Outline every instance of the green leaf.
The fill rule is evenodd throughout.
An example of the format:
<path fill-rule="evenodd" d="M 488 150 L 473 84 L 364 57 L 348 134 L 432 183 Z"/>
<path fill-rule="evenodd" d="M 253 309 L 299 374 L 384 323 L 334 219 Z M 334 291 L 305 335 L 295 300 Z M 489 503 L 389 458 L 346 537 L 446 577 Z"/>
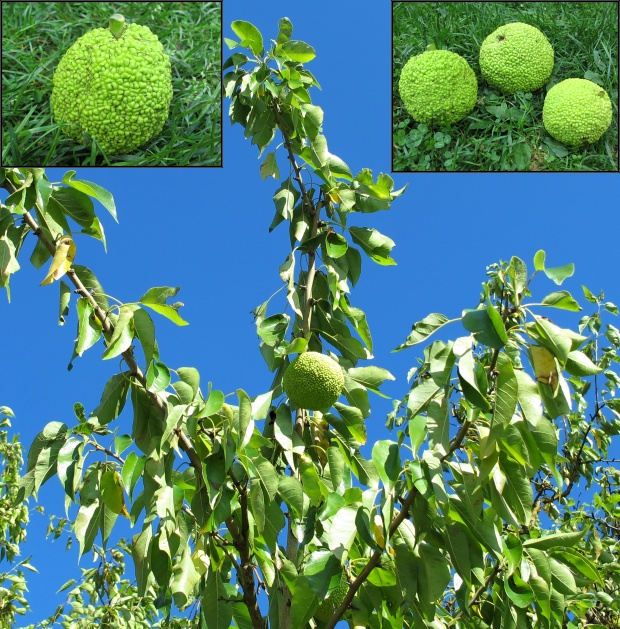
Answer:
<path fill-rule="evenodd" d="M 518 370 L 514 373 L 518 382 L 518 399 L 527 423 L 528 429 L 545 461 L 555 470 L 558 440 L 553 423 L 543 416 L 542 402 L 536 383 L 524 371 Z"/>
<path fill-rule="evenodd" d="M 219 571 L 214 570 L 210 570 L 206 582 L 206 586 L 202 595 L 201 603 L 203 610 L 204 618 L 208 618 L 207 629 L 227 629 L 232 626 L 233 605 L 227 600 L 231 597 Z"/>
<path fill-rule="evenodd" d="M 259 533 L 262 535 L 265 525 L 265 505 L 264 494 L 262 490 L 258 479 L 251 479 L 249 487 L 249 505 Z"/>
<path fill-rule="evenodd" d="M 30 261 L 35 268 L 38 269 L 49 259 L 50 259 L 51 255 L 47 248 L 39 238 L 36 243 L 32 253 L 30 257 Z M 4 274 L 8 276 L 8 271 Z"/>
<path fill-rule="evenodd" d="M 140 457 L 134 452 L 130 452 L 126 459 L 121 472 L 123 483 L 127 492 L 131 499 L 133 499 L 133 490 L 136 484 L 141 477 L 146 461 L 146 457 L 140 456 Z"/>
<path fill-rule="evenodd" d="M 167 299 L 176 295 L 180 289 L 179 287 L 165 287 L 155 287 L 150 289 L 140 298 L 139 303 L 146 306 L 170 320 L 177 325 L 182 326 L 189 324 L 179 316 L 177 311 L 183 304 L 179 302 L 170 306 L 166 304 Z"/>
<path fill-rule="evenodd" d="M 241 40 L 240 45 L 248 48 L 257 56 L 261 56 L 263 53 L 263 39 L 259 30 L 252 24 L 246 21 L 238 20 L 231 23 L 231 27 L 233 31 Z"/>
<path fill-rule="evenodd" d="M 275 179 L 280 179 L 280 173 L 277 164 L 275 150 L 274 152 L 268 153 L 263 163 L 260 167 L 260 174 L 263 180 L 265 180 L 269 177 L 273 177 Z"/>
<path fill-rule="evenodd" d="M 39 488 L 56 473 L 58 455 L 68 437 L 68 429 L 66 425 L 60 422 L 50 422 L 37 435 L 29 448 L 27 462 L 27 473 L 25 477 L 20 478 L 18 498 L 20 502 L 32 494 L 36 497 Z"/>
<path fill-rule="evenodd" d="M 450 322 L 443 314 L 432 313 L 420 321 L 415 323 L 405 343 L 397 347 L 394 351 L 399 351 L 407 347 L 409 347 L 419 343 L 432 335 L 432 334 L 445 325 Z"/>
<path fill-rule="evenodd" d="M 68 306 L 70 302 L 71 294 L 71 289 L 65 281 L 61 279 L 59 283 L 60 292 L 59 305 L 59 325 L 64 325 L 65 321 L 65 316 L 67 316 L 69 312 Z"/>
<path fill-rule="evenodd" d="M 319 106 L 303 103 L 300 108 L 304 115 L 304 127 L 308 136 L 311 140 L 315 138 L 320 131 L 322 126 L 324 114 L 323 110 Z"/>
<path fill-rule="evenodd" d="M 191 392 L 191 401 L 193 401 L 198 391 L 200 382 L 200 375 L 197 369 L 190 367 L 181 367 L 176 370 L 180 380 L 184 383 L 190 388 Z"/>
<path fill-rule="evenodd" d="M 509 269 L 509 273 L 515 293 L 518 296 L 522 294 L 527 284 L 527 265 L 519 258 L 514 255 L 511 259 Z"/>
<path fill-rule="evenodd" d="M 151 524 L 147 524 L 140 534 L 134 535 L 132 539 L 131 552 L 134 563 L 138 592 L 138 596 L 145 596 L 149 584 L 149 579 L 151 572 L 149 562 L 149 549 L 151 544 L 152 534 Z"/>
<path fill-rule="evenodd" d="M 78 338 L 76 344 L 75 352 L 78 356 L 82 356 L 83 352 L 93 346 L 99 339 L 102 333 L 102 325 L 98 318 L 94 315 L 94 309 L 90 302 L 83 298 L 77 300 L 78 328 Z"/>
<path fill-rule="evenodd" d="M 94 274 L 89 268 L 81 265 L 73 264 L 72 267 L 74 271 L 82 283 L 92 296 L 99 306 L 104 312 L 108 312 L 109 308 L 109 304 L 103 288 Z"/>
<path fill-rule="evenodd" d="M 309 622 L 319 603 L 319 599 L 310 586 L 305 575 L 299 575 L 295 581 L 295 586 L 291 602 L 291 627 L 307 627 Z"/>
<path fill-rule="evenodd" d="M 281 343 L 284 339 L 288 330 L 289 318 L 286 314 L 274 314 L 262 320 L 257 327 L 258 336 L 269 346 L 275 346 Z"/>
<path fill-rule="evenodd" d="M 565 363 L 569 353 L 573 348 L 573 340 L 564 330 L 553 324 L 545 318 L 535 315 L 534 331 L 530 325 L 527 330 L 533 336 L 532 332 L 537 333 L 538 338 L 534 337 L 540 344 L 545 346 L 555 357 L 557 357 L 561 364 Z"/>
<path fill-rule="evenodd" d="M 386 488 L 389 492 L 393 488 L 401 472 L 401 466 L 399 452 L 399 447 L 397 443 L 389 440 L 380 440 L 375 443 L 372 450 L 372 460 L 378 473 Z"/>
<path fill-rule="evenodd" d="M 133 442 L 133 438 L 129 435 L 125 434 L 126 435 L 119 435 L 115 436 L 114 441 L 115 452 L 120 456 L 124 450 L 125 451 Z"/>
<path fill-rule="evenodd" d="M 100 425 L 106 425 L 120 415 L 124 407 L 131 382 L 131 375 L 127 372 L 122 372 L 111 377 L 106 384 L 98 407 L 92 412 L 91 417 L 96 416 Z"/>
<path fill-rule="evenodd" d="M 281 44 L 280 52 L 292 61 L 303 63 L 308 62 L 315 58 L 316 54 L 315 49 L 303 41 L 291 40 Z"/>
<path fill-rule="evenodd" d="M 587 532 L 587 528 L 583 530 L 569 533 L 553 533 L 537 538 L 532 538 L 524 540 L 523 543 L 524 548 L 534 548 L 541 551 L 548 550 L 552 548 L 563 547 L 571 547 L 577 544 L 584 536 Z"/>
<path fill-rule="evenodd" d="M 467 584 L 471 584 L 471 562 L 470 555 L 473 550 L 473 548 L 466 533 L 466 528 L 461 522 L 456 522 L 447 526 L 443 538 L 455 568 L 458 573 Z"/>
<path fill-rule="evenodd" d="M 325 241 L 325 246 L 329 257 L 336 259 L 346 254 L 349 245 L 346 240 L 342 235 L 330 230 L 327 235 Z"/>
<path fill-rule="evenodd" d="M 526 474 L 525 468 L 520 464 L 513 461 L 502 452 L 500 455 L 500 466 L 506 477 L 506 483 L 503 489 L 502 494 L 509 507 L 516 515 L 520 524 L 525 524 L 530 521 L 533 501 L 532 485 Z"/>
<path fill-rule="evenodd" d="M 141 297 L 139 301 L 140 303 L 149 304 L 158 304 L 165 305 L 168 298 L 174 297 L 180 291 L 180 287 L 159 286 L 151 288 L 145 293 Z"/>
<path fill-rule="evenodd" d="M 595 295 L 584 285 L 582 285 L 582 290 L 584 294 L 585 299 L 590 302 L 592 303 L 596 303 L 597 299 Z"/>
<path fill-rule="evenodd" d="M 326 164 L 329 171 L 329 175 L 342 178 L 352 182 L 353 176 L 348 165 L 339 157 L 327 151 L 326 156 Z M 330 177 L 325 179 L 330 181 Z"/>
<path fill-rule="evenodd" d="M 160 447 L 163 447 L 164 444 L 170 441 L 170 435 L 176 430 L 181 427 L 185 419 L 187 412 L 187 405 L 181 404 L 169 409 L 163 432 L 160 439 Z"/>
<path fill-rule="evenodd" d="M 347 439 L 350 435 L 356 441 L 361 444 L 366 443 L 366 428 L 364 422 L 364 416 L 362 410 L 354 406 L 349 406 L 336 402 L 333 407 L 339 412 L 342 423 L 338 421 L 334 415 L 328 413 L 325 417 L 334 427 L 336 431 L 341 434 Z"/>
<path fill-rule="evenodd" d="M 224 401 L 224 395 L 222 391 L 216 390 L 211 390 L 206 402 L 205 407 L 203 412 L 205 416 L 209 416 L 213 415 L 218 412 L 222 408 Z"/>
<path fill-rule="evenodd" d="M 345 461 L 343 456 L 338 447 L 331 445 L 327 451 L 327 456 L 329 464 L 329 469 L 330 475 L 334 489 L 338 492 L 342 488 L 344 488 L 345 470 Z"/>
<path fill-rule="evenodd" d="M 120 514 L 126 511 L 124 500 L 123 486 L 119 473 L 113 470 L 108 470 L 102 474 L 100 486 L 103 502 L 107 508 L 111 510 L 115 514 Z"/>
<path fill-rule="evenodd" d="M 369 389 L 377 392 L 382 384 L 387 380 L 395 380 L 394 376 L 387 370 L 376 366 L 368 366 L 366 367 L 352 368 L 347 371 L 348 377 Z"/>
<path fill-rule="evenodd" d="M 374 229 L 359 227 L 350 227 L 349 230 L 355 243 L 359 245 L 372 260 L 382 265 L 394 265 L 397 263 L 390 257 L 390 253 L 395 244 L 393 240 Z"/>
<path fill-rule="evenodd" d="M 0 284 L 6 286 L 8 283 L 9 276 L 19 270 L 20 266 L 16 257 L 16 248 L 12 241 L 7 238 L 5 234 L 0 239 Z"/>
<path fill-rule="evenodd" d="M 487 305 L 484 309 L 469 310 L 463 311 L 462 322 L 466 330 L 472 332 L 477 343 L 481 343 L 494 349 L 501 349 L 507 341 L 507 336 L 501 316 L 491 305 Z"/>
<path fill-rule="evenodd" d="M 52 194 L 47 205 L 50 213 L 59 212 L 70 217 L 79 225 L 83 228 L 82 233 L 89 235 L 99 240 L 103 243 L 105 248 L 105 238 L 102 225 L 94 212 L 94 206 L 90 198 L 82 192 L 73 188 L 57 188 Z"/>
<path fill-rule="evenodd" d="M 171 378 L 169 369 L 164 363 L 156 360 L 153 360 L 148 367 L 146 375 L 146 380 L 147 390 L 148 390 L 154 393 L 158 393 L 165 390 L 169 386 Z"/>
<path fill-rule="evenodd" d="M 279 30 L 278 35 L 276 39 L 276 44 L 282 44 L 290 40 L 293 30 L 293 26 L 291 22 L 288 17 L 284 17 L 279 20 Z"/>
<path fill-rule="evenodd" d="M 354 505 L 347 505 L 336 512 L 336 514 L 327 520 L 324 527 L 324 537 L 329 549 L 333 552 L 337 552 L 341 553 L 350 549 L 355 539 L 357 531 L 356 519 L 357 509 Z"/>
<path fill-rule="evenodd" d="M 149 314 L 144 309 L 140 308 L 134 312 L 133 322 L 135 334 L 141 345 L 145 359 L 145 364 L 149 365 L 155 356 L 156 350 L 155 329 L 154 324 Z"/>
<path fill-rule="evenodd" d="M 450 572 L 450 566 L 447 557 L 438 549 L 425 542 L 421 542 L 418 546 L 419 557 L 416 557 L 415 563 L 418 573 L 418 596 L 420 601 L 431 603 L 434 608 L 434 601 L 441 600 L 442 597 L 451 577 Z"/>
<path fill-rule="evenodd" d="M 539 250 L 535 255 L 534 260 L 534 264 L 536 271 L 542 271 L 553 281 L 560 286 L 564 280 L 574 274 L 574 264 L 572 263 L 559 267 L 549 268 L 545 268 L 545 259 L 546 255 L 543 250 Z"/>
<path fill-rule="evenodd" d="M 352 286 L 355 286 L 361 274 L 362 260 L 361 255 L 358 249 L 352 246 L 348 246 L 345 256 L 347 267 L 347 276 L 350 281 Z M 353 307 L 351 311 L 355 310 Z"/>
<path fill-rule="evenodd" d="M 126 351 L 130 347 L 134 337 L 133 320 L 134 308 L 124 304 L 120 309 L 119 317 L 115 325 L 110 339 L 105 342 L 107 346 L 102 356 L 104 360 L 116 357 Z"/>
<path fill-rule="evenodd" d="M 546 254 L 544 250 L 538 250 L 535 255 L 533 262 L 536 271 L 543 271 L 545 267 L 544 265 L 545 261 Z"/>
<path fill-rule="evenodd" d="M 424 411 L 427 405 L 438 393 L 442 387 L 436 384 L 433 379 L 429 379 L 421 381 L 417 381 L 408 394 L 407 407 L 411 415 L 414 416 Z"/>
<path fill-rule="evenodd" d="M 475 372 L 475 364 L 471 347 L 458 358 L 457 370 L 460 383 L 464 395 L 468 401 L 485 412 L 490 412 L 492 408 L 485 395 L 480 391 Z M 455 351 L 457 346 L 455 342 Z"/>
<path fill-rule="evenodd" d="M 509 358 L 503 353 L 498 353 L 497 368 L 498 373 L 497 378 L 495 402 L 495 407 L 493 417 L 494 422 L 500 425 L 509 424 L 516 410 L 518 397 L 518 384 L 512 364 Z"/>
<path fill-rule="evenodd" d="M 300 195 L 295 187 L 291 178 L 285 180 L 273 196 L 273 200 L 276 208 L 276 214 L 268 231 L 271 231 L 284 220 L 292 220 L 294 208 L 298 200 Z"/>
<path fill-rule="evenodd" d="M 76 518 L 74 526 L 75 535 L 79 542 L 80 548 L 80 557 L 91 549 L 99 529 L 99 520 L 101 512 L 101 505 L 98 499 L 88 505 L 81 505 Z"/>
<path fill-rule="evenodd" d="M 528 143 L 524 141 L 520 141 L 512 146 L 511 154 L 514 160 L 516 170 L 521 171 L 527 171 L 529 168 L 531 156 L 531 149 Z"/>
<path fill-rule="evenodd" d="M 554 292 L 549 294 L 543 299 L 542 304 L 548 306 L 575 312 L 582 310 L 578 303 L 567 290 Z"/>
<path fill-rule="evenodd" d="M 111 193 L 97 184 L 84 180 L 77 180 L 73 179 L 77 171 L 70 170 L 65 173 L 62 180 L 62 182 L 88 195 L 97 199 L 109 212 L 118 223 L 115 203 Z"/>
<path fill-rule="evenodd" d="M 592 362 L 583 352 L 576 350 L 569 352 L 566 361 L 565 368 L 568 373 L 574 376 L 582 377 L 594 375 L 600 373 L 604 370 Z"/>
<path fill-rule="evenodd" d="M 573 571 L 578 572 L 586 578 L 599 584 L 603 588 L 603 580 L 594 562 L 590 559 L 582 554 L 578 549 L 561 547 L 556 547 L 549 550 L 552 556 L 570 567 Z"/>
<path fill-rule="evenodd" d="M 278 493 L 282 499 L 291 511 L 295 518 L 302 518 L 304 514 L 303 500 L 303 489 L 301 483 L 296 478 L 285 475 L 280 475 L 278 479 Z"/>
<path fill-rule="evenodd" d="M 515 583 L 516 577 L 512 577 L 504 576 L 504 586 L 507 594 L 511 602 L 516 606 L 520 608 L 526 608 L 534 602 L 534 595 L 530 587 L 524 582 L 519 579 L 520 583 L 519 584 Z"/>
<path fill-rule="evenodd" d="M 174 323 L 179 326 L 184 326 L 190 324 L 181 318 L 178 313 L 175 307 L 166 305 L 164 306 L 161 305 L 144 303 L 141 303 L 159 314 L 167 318 Z"/>
<path fill-rule="evenodd" d="M 64 488 L 66 495 L 74 501 L 76 501 L 76 493 L 82 480 L 81 475 L 84 462 L 83 450 L 85 446 L 85 442 L 74 437 L 69 437 L 62 446 L 58 453 L 57 466 L 57 476 Z"/>
<path fill-rule="evenodd" d="M 549 562 L 551 570 L 553 588 L 557 591 L 565 595 L 570 596 L 576 594 L 577 588 L 574 577 L 570 569 L 562 563 L 558 561 L 553 557 L 549 557 Z"/>
<path fill-rule="evenodd" d="M 301 475 L 301 481 L 304 492 L 310 499 L 313 506 L 318 507 L 328 497 L 328 490 L 324 483 L 320 479 L 312 459 L 306 455 L 300 456 L 299 468 Z"/>
<path fill-rule="evenodd" d="M 253 433 L 255 424 L 252 414 L 252 403 L 246 392 L 239 388 L 236 392 L 239 402 L 239 409 L 238 413 L 239 421 L 239 437 L 238 450 L 243 451 L 250 441 Z"/>
<path fill-rule="evenodd" d="M 270 500 L 274 500 L 278 492 L 278 485 L 279 475 L 273 465 L 262 456 L 258 456 L 248 460 L 248 464 L 250 476 L 260 479 L 263 487 L 267 494 Z"/>

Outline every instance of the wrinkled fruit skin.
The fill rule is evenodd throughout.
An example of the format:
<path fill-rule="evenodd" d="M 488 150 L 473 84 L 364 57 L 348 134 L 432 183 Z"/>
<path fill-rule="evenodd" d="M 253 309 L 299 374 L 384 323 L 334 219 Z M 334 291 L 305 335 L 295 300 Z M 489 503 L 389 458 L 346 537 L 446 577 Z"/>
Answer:
<path fill-rule="evenodd" d="M 607 92 L 600 86 L 595 83 L 584 79 L 572 78 L 560 82 L 551 88 L 546 96 L 543 107 L 543 123 L 546 130 L 553 138 L 568 146 L 579 146 L 597 141 L 610 126 L 612 119 L 612 104 Z"/>
<path fill-rule="evenodd" d="M 323 601 L 316 610 L 314 614 L 314 618 L 322 622 L 327 622 L 333 615 L 335 611 L 342 603 L 348 591 L 349 586 L 345 578 L 343 579 L 339 585 L 329 594 L 328 598 Z"/>
<path fill-rule="evenodd" d="M 327 356 L 316 352 L 306 352 L 301 354 L 287 367 L 283 379 L 283 388 L 289 399 L 290 404 L 294 407 L 312 410 L 324 411 L 328 409 L 336 402 L 344 387 L 344 378 L 340 366 L 334 360 Z"/>
<path fill-rule="evenodd" d="M 172 93 L 170 60 L 158 39 L 148 27 L 130 23 L 117 41 L 108 29 L 101 28 L 93 30 L 78 39 L 67 51 L 58 65 L 53 78 L 52 106 L 56 122 L 70 123 L 64 127 L 67 134 L 80 144 L 84 141 L 83 131 L 98 141 L 104 151 L 111 153 L 127 153 L 139 147 L 161 131 L 168 115 Z"/>
<path fill-rule="evenodd" d="M 482 75 L 488 83 L 506 93 L 513 93 L 517 91 L 532 92 L 544 86 L 552 72 L 554 61 L 554 50 L 543 33 L 534 27 L 527 24 L 516 22 L 499 27 L 484 40 L 480 49 L 479 62 Z"/>
<path fill-rule="evenodd" d="M 422 123 L 441 126 L 455 123 L 461 120 L 471 112 L 476 103 L 478 86 L 476 76 L 466 60 L 458 54 L 445 50 L 431 50 L 410 58 L 402 69 L 399 81 L 399 92 L 405 108 L 415 121 Z"/>

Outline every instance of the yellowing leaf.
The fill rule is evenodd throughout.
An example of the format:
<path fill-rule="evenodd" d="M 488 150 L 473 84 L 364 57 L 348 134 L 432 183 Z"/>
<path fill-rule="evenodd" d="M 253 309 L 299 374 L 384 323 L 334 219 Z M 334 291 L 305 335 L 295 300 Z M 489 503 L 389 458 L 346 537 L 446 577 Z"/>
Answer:
<path fill-rule="evenodd" d="M 117 471 L 108 470 L 103 475 L 101 481 L 101 491 L 104 504 L 113 512 L 124 516 L 129 519 L 129 515 L 125 506 L 122 481 L 120 476 Z"/>
<path fill-rule="evenodd" d="M 554 355 L 547 349 L 540 346 L 530 346 L 530 352 L 535 375 L 537 381 L 550 385 L 554 392 L 557 388 L 558 382 L 558 376 L 557 365 Z"/>
<path fill-rule="evenodd" d="M 54 281 L 60 279 L 70 268 L 75 256 L 76 251 L 76 247 L 74 242 L 70 236 L 66 235 L 61 238 L 56 247 L 56 250 L 46 278 L 41 282 L 41 286 L 50 284 Z"/>

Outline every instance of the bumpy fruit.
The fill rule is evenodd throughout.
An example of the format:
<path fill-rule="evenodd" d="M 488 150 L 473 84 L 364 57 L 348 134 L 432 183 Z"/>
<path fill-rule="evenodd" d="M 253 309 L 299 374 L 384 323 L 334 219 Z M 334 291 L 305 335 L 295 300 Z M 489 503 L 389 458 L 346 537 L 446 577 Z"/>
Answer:
<path fill-rule="evenodd" d="M 551 88 L 546 96 L 543 107 L 543 124 L 548 133 L 558 141 L 570 146 L 579 146 L 597 141 L 610 126 L 612 119 L 612 104 L 607 92 L 600 86 L 588 80 L 576 78 L 571 78 L 560 82 Z"/>
<path fill-rule="evenodd" d="M 469 114 L 475 106 L 478 86 L 475 74 L 465 59 L 456 53 L 445 50 L 429 50 L 408 60 L 401 72 L 399 83 L 399 92 L 405 108 L 414 120 L 425 124 L 444 125 L 456 123 Z"/>
<path fill-rule="evenodd" d="M 78 143 L 84 142 L 84 133 L 97 140 L 103 150 L 110 153 L 128 153 L 139 147 L 160 132 L 168 116 L 172 93 L 170 60 L 158 39 L 148 27 L 135 24 L 125 25 L 123 16 L 116 15 L 111 18 L 109 29 L 100 28 L 92 30 L 81 37 L 69 48 L 61 60 L 53 76 L 52 105 L 55 121 L 65 123 L 63 130 Z"/>
<path fill-rule="evenodd" d="M 344 387 L 344 378 L 340 366 L 331 358 L 320 353 L 310 351 L 301 354 L 287 367 L 283 379 L 283 388 L 292 406 L 309 410 L 326 411 L 336 402 Z"/>
<path fill-rule="evenodd" d="M 348 591 L 349 587 L 345 577 L 344 576 L 338 586 L 329 592 L 328 597 L 319 605 L 314 614 L 314 618 L 322 622 L 327 622 L 333 615 L 335 611 L 342 603 Z"/>
<path fill-rule="evenodd" d="M 524 23 L 516 22 L 499 27 L 484 40 L 480 48 L 479 62 L 482 75 L 489 84 L 507 93 L 513 93 L 517 91 L 532 92 L 544 86 L 552 72 L 554 61 L 554 50 L 543 33 L 535 27 Z"/>

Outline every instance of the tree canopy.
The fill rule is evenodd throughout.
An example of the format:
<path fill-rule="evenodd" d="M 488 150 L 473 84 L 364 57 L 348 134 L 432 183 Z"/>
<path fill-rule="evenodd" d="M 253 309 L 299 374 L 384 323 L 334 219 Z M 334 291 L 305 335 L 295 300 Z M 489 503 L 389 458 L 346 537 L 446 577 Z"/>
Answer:
<path fill-rule="evenodd" d="M 48 422 L 29 447 L 24 474 L 17 480 L 22 454 L 18 443 L 1 442 L 5 468 L 0 517 L 2 559 L 14 561 L 28 518 L 27 504 L 52 477 L 63 484 L 80 554 L 91 552 L 100 557 L 99 565 L 68 584 L 68 603 L 39 626 L 201 627 L 312 627 L 332 629 L 341 618 L 351 627 L 394 627 L 476 629 L 611 627 L 619 623 L 618 498 L 619 473 L 608 451 L 620 428 L 618 358 L 620 331 L 610 323 L 618 308 L 584 286 L 580 299 L 586 308 L 576 330 L 553 323 L 554 311 L 581 312 L 577 298 L 560 286 L 574 271 L 572 264 L 550 269 L 541 250 L 529 266 L 517 256 L 488 267 L 477 307 L 452 320 L 436 312 L 415 323 L 397 350 L 413 354 L 409 381 L 385 422 L 389 433 L 364 455 L 372 399 L 393 376 L 375 362 L 371 332 L 364 312 L 354 304 L 353 291 L 366 260 L 388 267 L 395 241 L 367 224 L 402 194 L 388 174 L 352 173 L 345 161 L 330 152 L 322 130 L 323 112 L 310 97 L 317 81 L 307 67 L 316 54 L 309 44 L 293 39 L 291 22 L 283 17 L 276 37 L 267 47 L 261 33 L 250 22 L 233 21 L 224 84 L 231 119 L 260 153 L 262 178 L 278 180 L 270 229 L 288 229 L 290 248 L 279 271 L 284 290 L 253 311 L 262 356 L 274 379 L 269 391 L 226 394 L 205 384 L 195 367 L 170 367 L 158 349 L 153 317 L 185 325 L 176 288 L 156 286 L 127 304 L 112 298 L 89 267 L 72 263 L 59 278 L 61 319 L 74 304 L 78 326 L 73 358 L 99 346 L 104 360 L 119 359 L 123 368 L 104 384 L 100 404 L 91 411 L 76 403 L 74 423 Z M 0 171 L 0 184 L 9 193 L 0 209 L 0 282 L 10 297 L 10 282 L 32 241 L 30 260 L 38 269 L 59 252 L 65 235 L 79 234 L 105 240 L 93 199 L 116 217 L 113 194 L 69 170 L 60 182 L 50 182 L 43 169 L 7 168 Z M 344 381 L 342 394 L 329 410 L 310 411 L 290 405 L 281 384 L 293 357 L 308 350 L 328 355 L 340 367 Z M 24 564 L 3 575 L 9 586 L 0 591 L 0 619 L 9 625 L 26 608 Z M 120 515 L 136 529 L 132 539 L 110 548 L 107 543 Z M 550 283 L 550 293 L 534 298 L 534 278 Z M 118 430 L 124 408 L 132 418 L 131 429 Z M 2 407 L 5 426 L 13 412 Z M 416 359 L 411 348 L 423 347 Z"/>

